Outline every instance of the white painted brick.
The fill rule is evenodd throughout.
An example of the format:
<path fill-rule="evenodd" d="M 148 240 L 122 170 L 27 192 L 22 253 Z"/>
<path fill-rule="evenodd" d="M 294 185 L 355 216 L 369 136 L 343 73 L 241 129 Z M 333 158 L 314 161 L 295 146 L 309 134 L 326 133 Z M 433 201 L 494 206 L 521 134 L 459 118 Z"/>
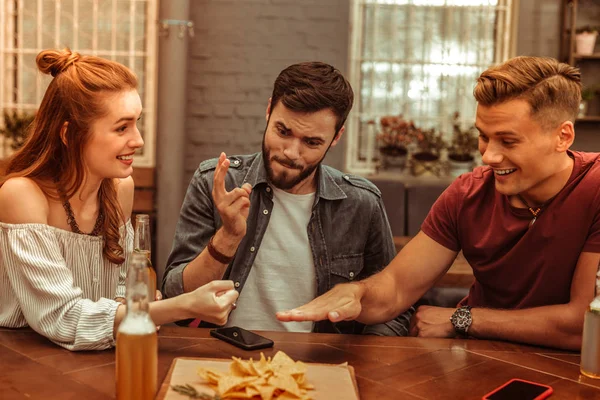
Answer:
<path fill-rule="evenodd" d="M 207 89 L 200 87 L 193 86 L 188 88 L 187 97 L 188 102 L 192 101 L 199 104 L 206 102 L 205 90 Z"/>
<path fill-rule="evenodd" d="M 189 81 L 190 86 L 193 88 L 225 88 L 236 87 L 239 78 L 239 74 L 233 73 L 209 72 L 202 73 L 191 73 L 191 78 Z M 191 68 L 190 71 L 194 71 Z"/>
<path fill-rule="evenodd" d="M 214 72 L 219 71 L 223 73 L 242 73 L 247 71 L 248 60 L 236 57 L 235 54 L 225 58 L 213 58 L 200 62 L 194 63 L 194 73 Z"/>
<path fill-rule="evenodd" d="M 266 120 L 265 115 L 266 107 L 264 108 L 262 116 L 258 118 L 250 118 L 246 119 L 246 130 L 250 137 L 258 137 L 261 141 L 266 127 Z"/>
<path fill-rule="evenodd" d="M 251 117 L 249 118 L 265 115 L 266 108 L 267 107 L 261 104 L 247 103 L 236 105 L 235 110 L 235 114 L 240 117 Z"/>
<path fill-rule="evenodd" d="M 335 41 L 327 40 L 327 38 L 332 37 L 340 36 L 341 38 L 346 37 L 349 33 L 349 27 L 344 23 L 333 23 L 322 21 L 311 23 L 311 30 L 305 33 L 310 36 L 320 36 L 322 46 L 336 46 L 340 44 L 336 39 Z M 346 35 L 343 34 L 344 31 Z"/>
<path fill-rule="evenodd" d="M 222 103 L 218 104 L 215 104 L 213 108 L 213 112 L 214 116 L 219 117 L 232 117 L 234 116 L 235 104 L 229 104 Z"/>
<path fill-rule="evenodd" d="M 211 5 L 217 5 L 221 7 L 226 7 L 243 5 L 266 4 L 270 4 L 273 0 L 192 0 L 193 3 L 200 2 L 208 3 Z"/>
<path fill-rule="evenodd" d="M 272 85 L 276 77 L 269 76 L 267 77 L 255 74 L 249 73 L 247 74 L 238 76 L 235 84 L 238 89 L 243 90 L 259 90 Z"/>
<path fill-rule="evenodd" d="M 256 57 L 264 58 L 269 56 L 270 50 L 263 44 L 242 44 L 244 45 L 226 43 L 211 50 L 211 59 L 229 58 L 234 57 L 237 59 L 242 59 L 247 60 Z"/>
<path fill-rule="evenodd" d="M 324 3 L 331 3 L 331 0 L 301 0 L 303 5 L 316 5 Z M 299 0 L 270 0 L 271 3 L 276 4 L 297 4 Z"/>
<path fill-rule="evenodd" d="M 273 91 L 269 88 L 262 88 L 259 90 L 247 90 L 244 92 L 245 96 L 245 102 L 251 102 L 258 103 L 264 106 L 265 110 L 268 103 L 268 101 Z"/>
<path fill-rule="evenodd" d="M 204 93 L 205 97 L 205 101 L 212 103 L 242 103 L 245 101 L 245 97 L 244 93 L 237 90 L 235 86 L 230 87 L 206 87 Z"/>
<path fill-rule="evenodd" d="M 185 157 L 185 166 L 188 179 L 202 160 L 215 157 L 222 151 L 232 154 L 247 154 L 259 151 L 266 123 L 265 112 L 275 79 L 281 70 L 294 63 L 305 61 L 319 60 L 331 63 L 343 71 L 347 69 L 348 27 L 349 0 L 194 0 L 190 3 L 192 19 L 196 27 L 196 37 L 189 42 L 188 83 L 189 83 L 187 129 L 188 138 Z"/>
<path fill-rule="evenodd" d="M 188 101 L 188 108 L 187 108 L 189 115 L 193 116 L 204 117 L 212 116 L 214 114 L 213 105 L 209 103 L 205 102 L 197 102 L 193 101 Z"/>
<path fill-rule="evenodd" d="M 344 7 L 337 4 L 330 5 L 326 4 L 316 5 L 309 7 L 305 7 L 305 15 L 308 20 L 327 21 L 339 21 L 343 16 L 347 16 L 344 10 Z"/>
<path fill-rule="evenodd" d="M 262 7 L 258 6 L 254 3 L 245 4 L 242 2 L 236 2 L 232 5 L 210 5 L 198 7 L 194 4 L 192 4 L 191 18 L 195 21 L 201 22 L 204 24 L 198 24 L 199 27 L 222 25 L 233 19 L 245 16 L 250 19 L 255 18 L 261 11 Z"/>
<path fill-rule="evenodd" d="M 199 141 L 205 133 L 218 131 L 235 132 L 244 131 L 246 127 L 246 123 L 244 119 L 238 118 L 234 115 L 229 117 L 192 117 L 188 118 L 188 127 L 189 137 Z"/>
<path fill-rule="evenodd" d="M 305 19 L 304 15 L 305 7 L 299 2 L 293 3 L 295 4 L 277 5 L 273 4 L 268 7 L 260 7 L 257 15 L 259 19 L 260 18 L 276 20 L 282 20 L 280 19 L 290 20 L 301 20 Z"/>

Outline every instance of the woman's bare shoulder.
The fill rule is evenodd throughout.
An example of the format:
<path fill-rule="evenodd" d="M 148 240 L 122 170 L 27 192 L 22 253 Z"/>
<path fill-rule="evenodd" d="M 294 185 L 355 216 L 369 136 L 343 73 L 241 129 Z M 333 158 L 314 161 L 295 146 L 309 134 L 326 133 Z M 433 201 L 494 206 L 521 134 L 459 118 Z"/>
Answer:
<path fill-rule="evenodd" d="M 117 190 L 119 202 L 122 208 L 125 220 L 126 221 L 130 218 L 132 211 L 134 196 L 134 191 L 135 187 L 133 178 L 131 176 L 126 178 L 120 179 L 116 179 Z"/>
<path fill-rule="evenodd" d="M 32 179 L 25 177 L 16 177 L 7 180 L 0 188 L 0 222 L 13 224 L 36 223 L 48 224 L 49 205 L 48 199 L 38 184 Z"/>

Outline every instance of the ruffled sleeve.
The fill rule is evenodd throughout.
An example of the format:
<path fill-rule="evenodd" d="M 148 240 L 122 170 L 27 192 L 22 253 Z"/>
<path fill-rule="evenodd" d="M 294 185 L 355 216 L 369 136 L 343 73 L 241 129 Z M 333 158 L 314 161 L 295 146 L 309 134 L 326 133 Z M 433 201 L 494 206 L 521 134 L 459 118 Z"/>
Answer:
<path fill-rule="evenodd" d="M 4 274 L 8 281 L 21 312 L 30 327 L 55 343 L 69 350 L 100 350 L 114 346 L 113 330 L 114 320 L 119 303 L 110 298 L 100 297 L 95 301 L 85 297 L 82 289 L 74 283 L 74 273 L 66 264 L 55 228 L 36 224 L 13 225 L 1 224 L 0 229 L 0 269 L 5 269 Z M 94 283 L 102 292 L 102 286 L 111 284 L 94 277 Z M 126 272 L 126 262 L 120 267 L 119 280 Z M 102 246 L 102 238 L 91 238 L 96 240 L 95 246 Z M 112 282 L 113 294 L 115 282 Z M 105 281 L 113 279 L 109 276 Z"/>

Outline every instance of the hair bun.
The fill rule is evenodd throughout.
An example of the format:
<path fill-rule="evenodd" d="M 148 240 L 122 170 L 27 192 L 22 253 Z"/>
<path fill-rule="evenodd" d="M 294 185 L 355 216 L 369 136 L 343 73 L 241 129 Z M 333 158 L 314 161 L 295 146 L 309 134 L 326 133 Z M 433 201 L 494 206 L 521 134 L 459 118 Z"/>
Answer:
<path fill-rule="evenodd" d="M 39 53 L 36 58 L 36 63 L 39 69 L 42 73 L 49 74 L 55 77 L 60 73 L 64 71 L 81 58 L 80 53 L 74 52 L 67 48 L 61 51 L 55 50 L 45 50 Z"/>

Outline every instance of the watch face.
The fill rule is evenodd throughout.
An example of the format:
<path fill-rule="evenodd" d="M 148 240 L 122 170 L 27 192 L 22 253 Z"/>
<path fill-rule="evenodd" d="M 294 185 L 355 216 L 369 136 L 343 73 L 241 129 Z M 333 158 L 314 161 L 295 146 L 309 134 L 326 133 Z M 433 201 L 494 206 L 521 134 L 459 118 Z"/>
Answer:
<path fill-rule="evenodd" d="M 470 311 L 468 309 L 458 308 L 452 316 L 452 323 L 455 329 L 461 332 L 465 332 L 471 324 L 472 318 Z"/>

